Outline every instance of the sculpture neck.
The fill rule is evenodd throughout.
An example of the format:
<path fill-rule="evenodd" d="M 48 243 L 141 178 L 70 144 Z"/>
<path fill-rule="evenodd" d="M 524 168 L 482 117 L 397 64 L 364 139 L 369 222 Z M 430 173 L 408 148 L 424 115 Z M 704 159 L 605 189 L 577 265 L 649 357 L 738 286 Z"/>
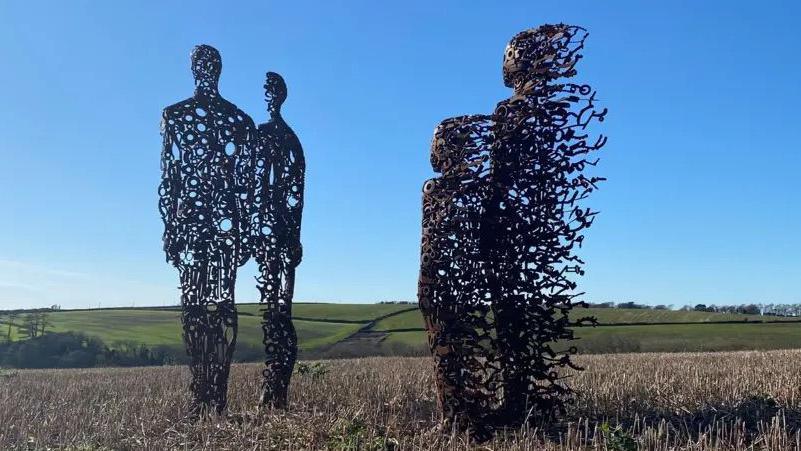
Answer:
<path fill-rule="evenodd" d="M 195 96 L 198 97 L 216 98 L 220 96 L 219 91 L 217 86 L 215 85 L 206 86 L 201 84 L 196 86 L 195 91 Z"/>
<path fill-rule="evenodd" d="M 514 87 L 514 94 L 517 96 L 525 96 L 530 95 L 534 93 L 544 84 L 544 80 L 536 78 L 532 79 L 527 79 L 529 80 L 522 79 L 515 82 Z"/>

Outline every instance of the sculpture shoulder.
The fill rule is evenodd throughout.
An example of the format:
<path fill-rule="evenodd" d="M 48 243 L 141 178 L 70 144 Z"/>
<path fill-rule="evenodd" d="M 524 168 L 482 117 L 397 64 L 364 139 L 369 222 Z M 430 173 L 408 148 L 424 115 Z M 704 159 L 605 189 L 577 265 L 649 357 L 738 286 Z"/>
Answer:
<path fill-rule="evenodd" d="M 493 117 L 496 121 L 499 113 L 503 116 L 515 110 L 528 110 L 541 108 L 543 96 L 536 95 L 532 94 L 533 95 L 514 95 L 497 103 Z"/>
<path fill-rule="evenodd" d="M 267 136 L 275 132 L 275 127 L 273 123 L 271 122 L 265 122 L 258 125 L 257 128 L 260 136 Z"/>
<path fill-rule="evenodd" d="M 279 120 L 272 120 L 258 125 L 258 130 L 259 136 L 263 139 L 279 142 L 286 148 L 291 148 L 292 151 L 302 151 L 302 147 L 299 139 L 289 125 L 283 119 Z"/>
<path fill-rule="evenodd" d="M 466 115 L 451 117 L 442 120 L 437 127 L 444 128 L 473 127 L 479 127 L 492 124 L 492 115 L 480 114 L 473 114 L 471 115 Z"/>
<path fill-rule="evenodd" d="M 288 144 L 293 150 L 293 152 L 302 152 L 302 146 L 299 139 L 292 129 L 287 124 L 286 128 L 286 132 L 285 136 Z"/>
<path fill-rule="evenodd" d="M 235 105 L 231 103 L 226 101 L 233 108 L 236 119 L 242 118 L 241 121 L 245 129 L 251 130 L 255 131 L 256 129 L 255 123 L 251 117 L 246 113 Z"/>
<path fill-rule="evenodd" d="M 512 105 L 514 101 L 514 97 L 511 98 L 505 99 L 504 99 L 498 102 L 496 105 L 494 112 L 494 116 L 498 117 L 497 116 L 498 113 L 506 109 L 511 105 Z"/>
<path fill-rule="evenodd" d="M 196 103 L 194 98 L 189 98 L 166 107 L 162 110 L 161 125 L 161 135 L 171 135 L 180 129 L 179 123 L 183 122 L 185 116 L 196 108 Z"/>
<path fill-rule="evenodd" d="M 163 120 L 184 118 L 186 115 L 201 117 L 205 117 L 210 114 L 217 116 L 228 116 L 231 123 L 242 122 L 245 129 L 251 130 L 255 130 L 254 122 L 250 116 L 235 105 L 222 97 L 209 101 L 204 101 L 195 97 L 191 97 L 163 108 L 162 115 Z"/>
<path fill-rule="evenodd" d="M 241 131 L 250 132 L 255 132 L 256 128 L 253 119 L 246 113 L 231 102 L 220 96 L 214 103 L 208 106 L 211 112 L 216 116 L 222 116 L 220 119 L 229 123 L 227 125 L 223 123 L 224 126 L 232 125 Z"/>
<path fill-rule="evenodd" d="M 190 97 L 190 98 L 175 103 L 164 108 L 162 112 L 162 118 L 167 119 L 171 117 L 178 116 L 186 112 L 194 109 L 198 107 L 198 103 L 195 98 Z"/>

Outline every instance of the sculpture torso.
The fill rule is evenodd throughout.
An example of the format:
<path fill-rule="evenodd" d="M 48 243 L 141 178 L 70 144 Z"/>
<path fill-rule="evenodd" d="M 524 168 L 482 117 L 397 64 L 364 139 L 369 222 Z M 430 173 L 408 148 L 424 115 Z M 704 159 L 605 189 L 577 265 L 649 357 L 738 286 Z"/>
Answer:
<path fill-rule="evenodd" d="M 164 164 L 172 167 L 171 176 L 162 182 L 162 190 L 167 184 L 170 192 L 162 192 L 162 198 L 169 196 L 168 208 L 162 213 L 170 220 L 165 232 L 165 245 L 186 240 L 182 247 L 188 246 L 191 252 L 204 251 L 211 243 L 213 237 L 228 237 L 221 241 L 221 245 L 233 250 L 239 250 L 240 236 L 247 236 L 248 221 L 242 221 L 244 205 L 247 201 L 249 180 L 248 170 L 254 142 L 255 128 L 251 118 L 232 104 L 218 97 L 195 96 L 165 108 L 162 123 L 165 146 Z M 180 256 L 177 262 L 173 251 L 167 250 L 169 259 L 175 264 L 186 263 L 186 255 Z"/>
<path fill-rule="evenodd" d="M 253 228 L 256 251 L 257 255 L 266 252 L 287 252 L 300 246 L 300 231 L 302 216 L 304 190 L 305 162 L 302 148 L 296 135 L 282 118 L 278 116 L 258 126 L 259 143 L 256 158 L 256 191 L 259 198 L 256 204 L 257 211 L 256 218 L 257 223 Z M 293 259 L 294 267 L 300 262 Z"/>

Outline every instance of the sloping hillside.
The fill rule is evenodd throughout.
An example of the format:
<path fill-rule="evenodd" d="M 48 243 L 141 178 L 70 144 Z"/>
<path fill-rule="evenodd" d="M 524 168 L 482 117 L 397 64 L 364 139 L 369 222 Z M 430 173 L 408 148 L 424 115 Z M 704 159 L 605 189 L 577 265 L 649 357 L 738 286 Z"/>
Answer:
<path fill-rule="evenodd" d="M 576 335 L 582 339 L 576 343 L 581 352 L 707 351 L 750 349 L 776 349 L 801 347 L 801 325 L 793 318 L 683 311 L 603 308 L 577 309 L 576 316 L 597 316 L 601 327 L 577 329 Z M 426 339 L 421 316 L 414 304 L 366 304 L 296 303 L 293 308 L 301 353 L 306 356 L 418 355 L 426 353 Z M 49 314 L 51 332 L 80 332 L 97 337 L 112 347 L 118 342 L 140 343 L 149 346 L 165 346 L 182 351 L 179 307 L 164 308 L 134 308 L 57 311 Z M 241 357 L 247 359 L 258 358 L 262 338 L 259 304 L 240 304 L 238 308 L 240 325 L 238 341 Z M 22 321 L 23 313 L 11 328 L 12 340 L 21 339 L 15 331 Z M 0 334 L 5 335 L 10 327 L 0 319 Z M 785 321 L 782 325 L 772 322 Z"/>

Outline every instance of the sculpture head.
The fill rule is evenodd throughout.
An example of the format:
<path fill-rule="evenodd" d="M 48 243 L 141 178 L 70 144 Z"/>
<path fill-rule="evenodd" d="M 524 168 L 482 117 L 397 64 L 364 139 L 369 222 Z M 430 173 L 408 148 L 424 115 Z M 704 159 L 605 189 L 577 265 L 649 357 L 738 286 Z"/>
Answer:
<path fill-rule="evenodd" d="M 515 89 L 517 94 L 533 87 L 564 77 L 572 77 L 576 73 L 574 67 L 581 57 L 579 53 L 587 36 L 586 30 L 580 27 L 561 24 L 554 25 L 546 24 L 534 29 L 526 30 L 514 36 L 506 47 L 503 64 L 503 78 L 505 86 Z"/>
<path fill-rule="evenodd" d="M 192 71 L 196 87 L 201 90 L 209 90 L 216 91 L 218 84 L 221 71 L 221 57 L 218 51 L 214 47 L 204 44 L 196 46 L 192 51 L 191 55 Z"/>
<path fill-rule="evenodd" d="M 445 175 L 465 167 L 485 155 L 488 151 L 487 135 L 491 125 L 488 117 L 481 115 L 467 115 L 447 119 L 441 122 L 435 129 L 431 147 L 430 161 L 434 171 Z"/>
<path fill-rule="evenodd" d="M 280 109 L 287 96 L 287 88 L 284 79 L 278 73 L 272 72 L 267 72 L 264 86 L 265 92 L 265 98 L 268 110 L 271 114 L 280 113 Z"/>

